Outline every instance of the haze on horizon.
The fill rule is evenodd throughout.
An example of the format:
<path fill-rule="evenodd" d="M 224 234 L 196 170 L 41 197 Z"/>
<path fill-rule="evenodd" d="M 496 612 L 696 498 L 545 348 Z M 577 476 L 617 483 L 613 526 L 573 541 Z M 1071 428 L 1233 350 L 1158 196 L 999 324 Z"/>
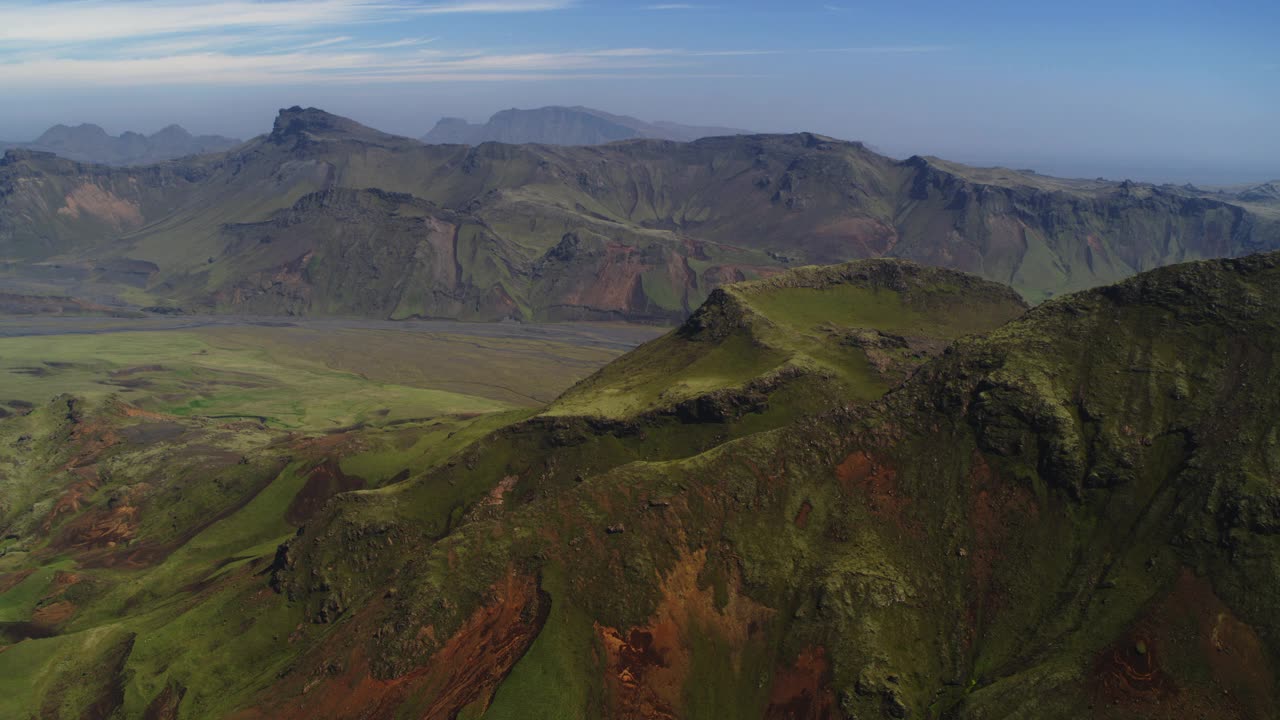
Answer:
<path fill-rule="evenodd" d="M 501 108 L 580 104 L 648 120 L 743 127 L 766 132 L 810 131 L 864 142 L 890 155 L 930 154 L 968 163 L 1007 165 L 1055 175 L 1213 184 L 1254 182 L 1280 178 L 1280 48 L 1271 37 L 1280 25 L 1280 5 L 1264 1 L 1107 3 L 1091 0 L 1068 4 L 985 2 L 874 3 L 862 1 L 673 3 L 588 0 L 467 0 L 420 2 L 369 0 L 213 0 L 113 0 L 0 2 L 0 140 L 27 141 L 52 125 L 94 122 L 110 131 L 152 132 L 175 122 L 194 132 L 250 137 L 267 131 L 278 107 L 316 106 L 389 132 L 418 137 L 444 115 L 481 121 Z"/>

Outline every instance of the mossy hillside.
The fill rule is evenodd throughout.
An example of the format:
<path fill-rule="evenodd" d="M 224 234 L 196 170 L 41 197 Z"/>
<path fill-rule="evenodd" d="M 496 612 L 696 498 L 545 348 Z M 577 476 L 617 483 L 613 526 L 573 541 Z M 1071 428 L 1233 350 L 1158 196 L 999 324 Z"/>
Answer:
<path fill-rule="evenodd" d="M 309 607 L 317 617 L 330 618 L 367 600 L 358 588 L 371 577 L 390 577 L 394 560 L 372 549 L 384 542 L 415 547 L 448 533 L 460 524 L 486 517 L 502 505 L 516 506 L 579 485 L 626 462 L 686 457 L 733 438 L 782 425 L 831 404 L 843 393 L 833 393 L 823 373 L 796 377 L 754 391 L 760 398 L 736 411 L 698 414 L 696 404 L 683 409 L 633 414 L 625 420 L 584 420 L 556 413 L 504 430 L 482 441 L 440 470 L 425 477 L 378 492 L 350 496 L 332 507 L 331 521 L 318 521 L 316 531 L 330 538 L 335 533 L 366 549 L 318 556 L 308 535 L 292 543 L 284 561 L 290 578 L 311 578 L 306 583 L 286 582 L 284 588 L 292 595 L 310 595 Z M 722 352 L 723 365 L 741 358 L 733 331 L 736 322 L 720 317 L 710 321 L 704 312 L 681 333 L 707 336 L 704 343 L 682 341 L 681 345 L 698 351 L 709 345 Z M 880 276 L 921 289 L 928 283 L 918 275 L 931 273 L 911 266 L 895 274 L 895 263 L 882 263 L 866 275 L 834 273 L 819 280 L 820 273 L 810 270 L 793 284 L 807 284 L 818 288 Z M 666 352 L 651 353 L 663 340 L 646 346 L 619 362 L 626 367 L 645 368 L 645 358 L 658 358 L 678 368 L 695 364 Z M 1022 311 L 1021 303 L 1009 293 L 977 282 L 973 287 L 990 295 L 1007 316 Z M 953 289 L 974 283 L 972 279 L 955 277 L 952 290 L 939 290 L 934 308 L 969 299 Z M 486 501 L 484 511 L 467 511 L 492 493 L 496 480 L 504 479 L 495 505 Z M 932 304 L 923 297 L 913 304 L 923 310 Z M 496 566 L 491 566 L 485 580 L 491 583 Z M 731 315 L 732 309 L 720 308 L 714 312 Z M 728 343 L 716 336 L 729 332 Z M 341 517 L 341 527 L 328 525 Z M 997 313 L 989 322 L 1003 321 Z M 483 588 L 469 585 L 473 594 Z"/>
<path fill-rule="evenodd" d="M 527 410 L 481 413 L 485 407 L 536 403 L 567 383 L 565 367 L 588 368 L 618 343 L 561 344 L 552 339 L 453 338 L 394 331 L 339 331 L 319 340 L 303 328 L 220 327 L 193 331 L 5 338 L 10 369 L 40 368 L 42 372 L 12 375 L 29 382 L 0 404 L 0 629 L 0 645 L 6 683 L 15 688 L 0 701 L 0 716 L 26 717 L 34 707 L 50 717 L 108 716 L 141 717 L 164 696 L 181 705 L 184 717 L 222 717 L 248 704 L 302 653 L 325 642 L 333 628 L 310 624 L 302 610 L 264 584 L 277 550 L 334 493 L 354 487 L 381 487 L 429 471 L 478 438 L 529 415 Z M 336 427 L 324 404 L 343 400 L 294 393 L 300 418 L 318 418 L 300 431 L 274 427 L 277 423 L 158 412 L 183 391 L 241 416 L 274 401 L 269 397 L 238 396 L 247 381 L 269 375 L 299 383 L 315 377 L 338 379 L 374 399 L 383 379 L 396 375 L 416 385 L 464 390 L 479 402 L 460 415 L 400 406 L 369 413 L 361 426 Z M 418 377 L 397 368 L 424 353 L 437 358 L 436 372 Z M 521 393 L 502 386 L 516 357 L 525 369 Z M 82 393 L 29 402 L 60 382 Z M 341 345 L 353 342 L 382 355 L 351 357 Z M 205 373 L 186 371 L 192 362 Z"/>
<path fill-rule="evenodd" d="M 627 637 L 630 629 L 680 628 L 666 658 L 680 658 L 682 691 L 656 695 L 679 716 L 702 717 L 700 700 L 728 687 L 757 714 L 766 714 L 767 688 L 804 654 L 820 646 L 832 665 L 825 686 L 842 713 L 860 716 L 1075 717 L 1090 707 L 1126 714 L 1143 691 L 1114 685 L 1108 647 L 1130 652 L 1136 626 L 1161 654 L 1175 641 L 1142 624 L 1169 596 L 1180 573 L 1199 574 L 1232 616 L 1260 641 L 1265 664 L 1276 662 L 1274 574 L 1273 483 L 1263 479 L 1277 447 L 1268 421 L 1277 400 L 1269 395 L 1242 397 L 1239 388 L 1273 386 L 1280 257 L 1172 267 L 1108 289 L 1053 302 L 985 337 L 965 339 L 872 406 L 842 408 L 733 441 L 685 460 L 630 463 L 516 504 L 500 503 L 464 518 L 445 538 L 409 540 L 415 560 L 362 577 L 394 578 L 397 602 L 383 611 L 385 628 L 431 626 L 441 638 L 461 624 L 507 567 L 531 573 L 543 567 L 573 583 L 562 617 L 586 617 Z M 564 621 L 552 621 L 553 637 L 517 664 L 512 679 L 585 664 L 582 658 L 596 656 L 591 692 L 574 692 L 559 708 L 568 716 L 590 713 L 601 691 L 610 713 L 625 714 L 627 700 L 607 678 L 614 671 L 601 634 L 566 641 Z M 1214 650 L 1182 645 L 1185 654 L 1160 661 L 1156 676 L 1194 708 L 1218 696 Z M 351 539 L 348 555 L 364 556 L 364 540 L 340 529 L 351 512 L 335 508 L 337 515 L 290 546 L 304 554 L 281 574 L 287 586 L 310 573 L 303 549 L 331 536 Z M 428 664 L 443 641 L 377 641 L 386 674 Z M 1263 672 L 1240 701 L 1246 714 L 1277 689 L 1275 675 Z M 672 596 L 669 590 L 691 562 L 698 566 L 696 589 Z M 413 534 L 405 523 L 391 522 L 397 545 Z M 732 623 L 752 617 L 758 630 L 740 634 Z M 717 611 L 708 616 L 695 605 L 699 591 Z M 741 668 L 766 668 L 765 677 L 738 675 Z M 498 689 L 505 713 L 519 701 Z M 713 655 L 721 660 L 709 677 L 702 661 Z M 473 569 L 460 583 L 450 567 Z M 360 606 L 354 571 L 347 588 Z"/>
<path fill-rule="evenodd" d="M 505 484 L 500 504 L 519 503 L 557 491 L 629 462 L 668 460 L 691 456 L 732 439 L 781 426 L 850 400 L 874 397 L 887 387 L 853 348 L 840 367 L 805 360 L 774 369 L 782 351 L 750 347 L 744 328 L 773 327 L 739 299 L 725 294 L 723 303 L 711 303 L 680 331 L 642 347 L 575 389 L 540 417 L 506 428 L 484 439 L 436 473 L 363 498 L 350 517 L 367 516 L 375 530 L 394 519 L 419 525 L 429 538 L 448 532 L 501 479 Z M 887 261 L 842 268 L 831 272 L 809 270 L 762 285 L 745 285 L 747 295 L 758 299 L 778 289 L 806 288 L 815 292 L 831 286 L 836 300 L 831 317 L 841 319 L 839 286 L 845 282 L 880 283 L 890 295 L 915 289 L 910 301 L 894 300 L 899 315 L 914 319 L 902 329 L 946 335 L 936 315 L 942 307 L 960 317 L 971 299 L 990 304 L 989 325 L 1022 311 L 1021 303 L 1010 292 L 971 278 Z M 620 405 L 612 399 L 618 389 L 606 385 L 615 377 L 634 398 L 633 384 L 662 379 L 662 373 L 699 379 L 668 384 L 657 403 Z M 799 325 L 808 346 L 834 345 L 828 322 L 822 329 Z M 834 371 L 852 367 L 876 379 L 850 389 Z M 574 399 L 596 392 L 598 399 L 584 411 L 573 405 Z M 850 310 L 849 322 L 887 322 L 879 315 L 856 315 Z M 617 412 L 599 419 L 600 399 L 611 403 Z M 947 288 L 927 289 L 935 276 L 951 283 Z M 800 333 L 766 330 L 784 339 L 801 337 Z M 324 583 L 347 588 L 351 578 Z M 362 565 L 350 571 L 353 576 L 366 570 Z M 902 301 L 919 310 L 902 309 Z M 956 334 L 972 328 L 965 326 L 952 331 Z"/>
<path fill-rule="evenodd" d="M 185 669 L 192 716 L 217 716 L 236 706 L 327 714 L 327 687 L 355 687 L 366 674 L 406 693 L 378 711 L 394 707 L 528 716 L 549 708 L 565 717 L 625 716 L 647 706 L 676 717 L 720 717 L 729 702 L 740 716 L 774 716 L 802 696 L 800 678 L 812 678 L 811 714 L 882 717 L 1126 716 L 1155 708 L 1145 686 L 1121 682 L 1139 644 L 1156 658 L 1154 688 L 1189 709 L 1264 717 L 1275 691 L 1274 484 L 1274 397 L 1240 389 L 1273 387 L 1280 257 L 1173 267 L 1108 289 L 1054 301 L 982 337 L 964 337 L 878 400 L 862 404 L 827 375 L 808 372 L 770 391 L 767 407 L 714 415 L 643 414 L 629 419 L 537 417 L 493 433 L 410 481 L 337 496 L 270 560 L 270 542 L 259 543 L 219 579 L 223 600 L 200 595 L 177 637 L 190 634 L 210 649 L 209 672 Z M 295 641 L 264 641 L 275 632 L 228 640 L 227 597 L 263 603 L 262 628 L 303 626 Z M 485 617 L 512 604 L 510 618 L 536 636 L 511 664 Z M 163 651 L 147 652 L 129 708 L 168 685 Z M 270 672 L 238 683 L 230 659 L 240 650 Z M 528 685 L 565 672 L 571 691 L 553 697 Z M 742 329 L 735 323 L 699 322 L 703 343 Z M 551 604 L 511 590 L 522 578 L 541 587 Z M 466 677 L 479 696 L 445 693 L 451 677 Z M 1222 675 L 1228 657 L 1248 658 L 1245 671 Z M 393 430 L 369 448 L 398 443 Z"/>
<path fill-rule="evenodd" d="M 596 415 L 617 419 L 676 405 L 719 391 L 741 389 L 751 383 L 778 384 L 788 377 L 811 373 L 828 377 L 841 386 L 837 393 L 863 400 L 876 398 L 902 377 L 888 377 L 870 365 L 867 348 L 847 340 L 852 332 L 908 336 L 918 344 L 938 347 L 961 335 L 989 330 L 1020 314 L 1026 307 L 1008 289 L 959 273 L 923 268 L 900 260 L 861 261 L 827 268 L 801 268 L 772 278 L 731 285 L 716 293 L 687 323 L 674 333 L 640 347 L 577 385 L 548 408 L 547 415 Z M 924 355 L 906 351 L 911 344 L 904 340 L 889 364 L 910 367 Z"/>
<path fill-rule="evenodd" d="M 180 552 L 140 573 L 180 537 L 212 538 L 214 530 L 207 523 L 226 516 L 258 493 L 259 506 L 248 501 L 245 518 L 261 518 L 260 503 L 283 490 L 289 500 L 286 481 L 272 482 L 272 461 L 254 458 L 241 465 L 233 458 L 223 468 L 246 481 L 239 482 L 208 459 L 209 449 L 188 454 L 186 445 L 170 440 L 160 449 L 143 445 L 132 453 L 118 444 L 101 451 L 104 436 L 131 437 L 130 429 L 139 426 L 117 408 L 63 400 L 56 407 L 35 409 L 27 420 L 51 416 L 44 432 L 29 425 L 32 446 L 54 443 L 41 456 L 49 465 L 23 465 L 19 478 L 43 478 L 45 483 L 26 486 L 24 499 L 34 501 L 30 512 L 47 521 L 29 524 L 8 514 L 5 532 L 18 539 L 20 551 L 6 547 L 6 554 L 37 570 L 17 589 L 3 594 L 7 606 L 29 597 L 12 621 L 17 637 L 6 637 L 6 643 L 16 643 L 4 657 L 19 663 L 6 669 L 6 677 L 32 686 L 40 700 L 35 704 L 24 694 L 5 694 L 5 714 L 20 717 L 41 704 L 51 717 L 77 716 L 84 712 L 110 713 L 125 697 L 126 666 L 138 668 L 137 659 L 154 636 L 182 616 L 186 587 L 226 565 L 224 561 L 268 538 L 272 546 L 292 530 L 267 524 L 261 536 L 248 531 L 257 520 L 249 519 L 217 545 L 195 554 Z M 57 468 L 68 459 L 90 458 L 98 480 L 86 486 L 83 473 L 64 477 Z M 202 473 L 210 473 L 204 484 L 188 487 L 182 504 L 160 502 L 167 491 L 183 489 L 172 480 Z M 217 433 L 191 422 L 184 437 L 194 448 L 217 443 Z M 207 653 L 200 661 L 230 671 L 236 664 Z M 182 647 L 192 636 L 169 639 Z M 70 648 L 75 661 L 58 658 Z M 150 697 L 135 709 L 140 715 Z M 180 463 L 195 462 L 199 471 Z M 265 479 L 269 489 L 257 493 Z"/>
<path fill-rule="evenodd" d="M 1269 497 L 1275 489 L 1248 480 L 1275 450 L 1270 441 L 1246 428 L 1260 427 L 1274 400 L 1265 394 L 1239 395 L 1242 388 L 1267 386 L 1275 369 L 1269 359 L 1274 316 L 1260 299 L 1276 281 L 1275 257 L 1266 257 L 1219 264 L 1194 264 L 1148 274 L 1118 286 L 1049 304 L 983 342 L 1012 348 L 981 387 L 969 412 L 979 446 L 1000 459 L 994 465 L 1028 482 L 1031 493 L 1063 504 L 1051 521 L 1061 526 L 1053 541 L 1026 545 L 1039 571 L 1008 577 L 1006 587 L 1025 598 L 1004 612 L 1025 628 L 1042 628 L 1009 636 L 996 629 L 989 633 L 989 655 L 976 660 L 983 672 L 1012 673 L 1036 656 L 1016 652 L 1040 632 L 1046 640 L 1069 637 L 1082 652 L 1096 652 L 1169 583 L 1180 565 L 1214 577 L 1213 588 L 1237 613 L 1248 614 L 1262 638 L 1271 634 L 1257 604 L 1275 602 L 1270 594 L 1240 583 L 1241 555 L 1265 556 L 1273 550 L 1263 522 L 1237 537 L 1254 549 L 1221 554 L 1212 538 L 1240 521 L 1226 521 L 1215 497 Z M 1062 576 L 1056 598 L 1042 591 L 1053 575 Z"/>
<path fill-rule="evenodd" d="M 6 429 L 27 436 L 48 464 L 22 467 L 25 477 L 42 477 L 53 486 L 31 485 L 27 496 L 5 495 L 32 505 L 38 521 L 54 506 L 51 500 L 81 477 L 56 470 L 69 458 L 86 458 L 102 480 L 47 530 L 39 523 L 9 523 L 4 532 L 19 539 L 5 547 L 0 573 L 32 568 L 36 571 L 0 596 L 0 644 L 11 645 L 0 654 L 17 662 L 5 674 L 37 694 L 12 692 L 0 705 L 7 714 L 22 717 L 37 696 L 60 706 L 50 717 L 76 716 L 101 697 L 84 697 L 82 687 L 109 687 L 115 699 L 103 707 L 138 717 L 169 686 L 181 688 L 183 712 L 195 717 L 223 717 L 271 685 L 271 673 L 287 668 L 295 654 L 324 641 L 329 629 L 310 625 L 301 611 L 262 583 L 280 544 L 295 534 L 299 522 L 293 510 L 319 470 L 348 452 L 356 469 L 401 466 L 391 477 L 372 477 L 370 485 L 408 476 L 416 467 L 425 469 L 506 420 L 485 416 L 473 421 L 455 421 L 449 431 L 436 420 L 430 443 L 418 443 L 382 458 L 397 434 L 413 429 L 398 425 L 339 436 L 324 436 L 312 442 L 263 429 L 255 447 L 245 447 L 249 434 L 221 432 L 217 425 L 186 419 L 180 439 L 142 445 L 130 428 L 155 421 L 128 416 L 128 406 L 108 403 L 104 407 L 63 398 L 58 403 L 6 421 Z M 125 532 L 86 546 L 67 545 L 67 529 L 126 505 L 137 509 L 126 516 Z M 113 661 L 118 644 L 87 643 L 105 632 L 130 638 L 129 650 Z M 210 455 L 228 438 L 237 441 L 231 456 Z M 124 441 L 99 450 L 99 431 Z M 67 619 L 51 619 L 61 604 L 68 607 Z M 58 659 L 63 652 L 74 652 L 75 664 Z M 263 674 L 245 675 L 245 666 L 263 669 Z M 84 669 L 91 681 L 71 682 Z"/>

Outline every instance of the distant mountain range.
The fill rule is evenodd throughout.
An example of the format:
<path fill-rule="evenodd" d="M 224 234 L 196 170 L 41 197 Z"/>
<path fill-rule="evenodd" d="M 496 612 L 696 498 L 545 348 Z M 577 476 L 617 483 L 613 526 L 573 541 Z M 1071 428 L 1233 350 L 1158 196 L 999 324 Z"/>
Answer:
<path fill-rule="evenodd" d="M 186 156 L 227 150 L 243 142 L 237 139 L 213 135 L 194 136 L 178 125 L 171 125 L 149 136 L 129 131 L 117 136 L 110 135 L 98 125 L 86 124 L 71 126 L 59 124 L 49 129 L 34 141 L 0 143 L 0 149 L 20 148 L 53 153 L 71 160 L 117 166 L 144 165 Z"/>
<path fill-rule="evenodd" d="M 1248 202 L 1273 203 L 1280 201 L 1280 181 L 1272 181 L 1243 189 L 1235 196 L 1240 200 Z"/>
<path fill-rule="evenodd" d="M 473 124 L 458 118 L 443 118 L 422 139 L 425 143 L 475 145 L 485 142 L 579 146 L 598 145 L 623 140 L 646 138 L 687 142 L 706 137 L 753 134 L 749 131 L 734 128 L 691 126 L 668 122 L 647 122 L 633 117 L 616 115 L 585 107 L 550 106 L 536 109 L 510 109 L 496 113 L 485 124 Z"/>
<path fill-rule="evenodd" d="M 1280 249 L 1280 202 L 1267 202 L 1265 186 L 1222 192 L 1104 180 L 1065 180 L 999 168 L 977 168 L 928 157 L 890 159 L 859 144 L 810 134 L 714 137 L 683 144 L 642 138 L 595 147 L 536 145 L 429 145 L 378 131 L 320 110 L 296 107 L 281 111 L 271 132 L 226 152 L 131 169 L 77 164 L 48 154 L 16 149 L 0 159 L 0 277 L 9 292 L 32 294 L 38 286 L 56 294 L 208 312 L 395 318 L 681 321 L 723 283 L 773 275 L 792 266 L 891 256 L 969 272 L 1012 286 L 1031 302 L 1114 281 L 1167 263 Z"/>

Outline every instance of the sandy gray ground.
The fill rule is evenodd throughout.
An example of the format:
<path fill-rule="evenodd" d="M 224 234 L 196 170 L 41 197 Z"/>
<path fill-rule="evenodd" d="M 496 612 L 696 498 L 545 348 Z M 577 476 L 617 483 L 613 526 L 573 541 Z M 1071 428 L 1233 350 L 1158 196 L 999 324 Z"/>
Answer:
<path fill-rule="evenodd" d="M 119 318 L 88 316 L 68 316 L 0 315 L 0 337 L 176 330 L 222 326 L 297 327 L 318 330 L 378 329 L 418 333 L 440 333 L 464 336 L 556 341 L 580 346 L 607 348 L 624 352 L 665 332 L 668 328 L 616 323 L 586 323 L 530 324 L 512 322 L 490 323 L 472 323 L 444 320 L 418 320 L 396 321 L 353 319 L 311 319 L 228 316 L 150 316 L 143 318 Z"/>

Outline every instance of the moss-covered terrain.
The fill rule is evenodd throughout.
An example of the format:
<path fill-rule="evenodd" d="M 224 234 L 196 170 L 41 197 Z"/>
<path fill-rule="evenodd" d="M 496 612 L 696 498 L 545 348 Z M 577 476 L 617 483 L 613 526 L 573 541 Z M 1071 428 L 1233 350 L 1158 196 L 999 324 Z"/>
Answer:
<path fill-rule="evenodd" d="M 276 642 L 297 632 L 302 615 L 275 600 L 262 575 L 280 545 L 337 493 L 391 485 L 440 464 L 470 442 L 528 414 L 617 353 L 634 329 L 421 331 L 405 326 L 216 324 L 160 330 L 134 319 L 78 318 L 54 323 L 22 319 L 6 322 L 0 348 L 0 610 L 0 717 L 174 717 L 166 703 L 188 715 L 223 716 L 248 702 L 263 681 L 253 679 L 266 664 L 287 662 L 289 645 Z M 153 683 L 174 689 L 155 705 Z"/>
<path fill-rule="evenodd" d="M 803 270 L 718 291 L 684 326 L 601 369 L 543 409 L 485 415 L 457 428 L 401 424 L 352 433 L 260 437 L 214 472 L 187 470 L 168 443 L 103 451 L 103 434 L 158 422 L 113 399 L 92 409 L 69 397 L 14 413 L 44 477 L 65 479 L 57 504 L 34 513 L 15 503 L 0 568 L 2 714 L 20 717 L 457 718 L 1273 718 L 1280 695 L 1279 441 L 1272 420 L 1280 409 L 1280 254 L 1173 266 L 1026 310 L 1014 293 L 975 278 L 889 260 Z M 183 430 L 210 447 L 253 439 L 199 418 L 186 418 Z M 155 514 L 132 500 L 154 485 L 192 498 Z M 412 465 L 342 449 L 348 442 L 421 454 Z M 94 475 L 132 481 L 93 489 Z"/>

